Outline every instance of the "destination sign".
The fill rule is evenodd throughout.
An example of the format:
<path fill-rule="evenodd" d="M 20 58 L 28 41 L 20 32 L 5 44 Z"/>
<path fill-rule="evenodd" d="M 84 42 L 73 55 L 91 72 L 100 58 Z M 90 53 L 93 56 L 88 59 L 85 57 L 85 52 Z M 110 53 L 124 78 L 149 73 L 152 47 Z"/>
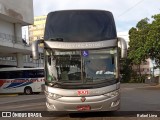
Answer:
<path fill-rule="evenodd" d="M 117 46 L 117 39 L 111 39 L 113 40 L 109 40 L 94 42 L 63 42 L 51 41 L 47 41 L 43 42 L 45 43 L 45 47 L 59 49 L 89 49 L 100 48 L 109 47 L 113 47 Z"/>

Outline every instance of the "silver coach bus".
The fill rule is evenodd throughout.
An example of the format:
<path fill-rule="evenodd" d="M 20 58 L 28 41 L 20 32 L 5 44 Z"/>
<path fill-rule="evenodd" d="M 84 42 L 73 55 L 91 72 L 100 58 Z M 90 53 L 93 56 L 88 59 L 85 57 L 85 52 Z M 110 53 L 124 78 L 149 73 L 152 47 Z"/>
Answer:
<path fill-rule="evenodd" d="M 112 13 L 108 11 L 98 10 L 66 10 L 62 11 L 57 11 L 49 13 L 47 17 L 44 36 L 44 40 L 38 40 L 33 42 L 32 46 L 33 58 L 38 60 L 38 44 L 42 43 L 44 44 L 45 68 L 45 84 L 46 106 L 49 111 L 111 111 L 118 110 L 120 106 L 120 95 L 119 91 L 120 87 L 119 72 L 119 54 L 121 51 L 121 56 L 123 59 L 126 55 L 127 46 L 125 40 L 117 37 L 116 29 L 114 19 Z M 119 52 L 118 46 L 122 50 Z"/>

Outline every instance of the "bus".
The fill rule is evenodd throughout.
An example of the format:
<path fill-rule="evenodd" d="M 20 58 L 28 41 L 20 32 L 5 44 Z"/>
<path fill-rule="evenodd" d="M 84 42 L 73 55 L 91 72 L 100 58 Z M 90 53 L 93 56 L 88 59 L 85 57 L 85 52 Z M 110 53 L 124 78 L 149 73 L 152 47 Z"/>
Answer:
<path fill-rule="evenodd" d="M 112 111 L 118 110 L 120 106 L 120 78 L 119 74 L 120 62 L 119 64 L 120 58 L 125 58 L 127 54 L 127 46 L 125 41 L 123 38 L 117 37 L 117 33 L 113 16 L 111 12 L 103 10 L 64 10 L 58 11 L 50 12 L 47 16 L 44 35 L 44 39 L 37 40 L 32 43 L 32 54 L 34 59 L 39 59 L 38 46 L 40 44 L 44 44 L 44 55 L 45 61 L 44 65 L 45 77 L 45 85 L 44 92 L 46 96 L 46 105 L 48 111 Z"/>
<path fill-rule="evenodd" d="M 17 93 L 23 93 L 27 95 L 29 95 L 33 93 L 38 93 L 42 92 L 42 86 L 43 86 L 45 82 L 44 81 L 44 68 L 1 68 L 0 71 L 0 94 Z"/>

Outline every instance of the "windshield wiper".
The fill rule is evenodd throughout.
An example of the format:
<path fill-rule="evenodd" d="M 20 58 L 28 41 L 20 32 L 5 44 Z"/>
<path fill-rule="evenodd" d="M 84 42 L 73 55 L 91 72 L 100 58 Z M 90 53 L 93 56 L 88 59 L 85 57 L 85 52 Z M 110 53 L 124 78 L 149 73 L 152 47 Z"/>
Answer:
<path fill-rule="evenodd" d="M 64 39 L 62 38 L 52 38 L 49 40 L 54 41 L 58 41 L 62 42 Z"/>
<path fill-rule="evenodd" d="M 56 81 L 52 81 L 48 83 L 49 85 L 49 86 L 53 87 L 53 86 L 61 84 L 60 82 Z"/>

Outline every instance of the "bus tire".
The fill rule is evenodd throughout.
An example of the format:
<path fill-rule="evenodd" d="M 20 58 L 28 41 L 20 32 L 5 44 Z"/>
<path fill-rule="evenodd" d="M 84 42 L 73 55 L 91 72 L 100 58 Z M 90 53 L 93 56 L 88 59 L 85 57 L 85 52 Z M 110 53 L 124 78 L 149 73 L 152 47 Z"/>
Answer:
<path fill-rule="evenodd" d="M 32 94 L 32 88 L 30 87 L 25 87 L 24 90 L 24 94 L 28 95 Z"/>

